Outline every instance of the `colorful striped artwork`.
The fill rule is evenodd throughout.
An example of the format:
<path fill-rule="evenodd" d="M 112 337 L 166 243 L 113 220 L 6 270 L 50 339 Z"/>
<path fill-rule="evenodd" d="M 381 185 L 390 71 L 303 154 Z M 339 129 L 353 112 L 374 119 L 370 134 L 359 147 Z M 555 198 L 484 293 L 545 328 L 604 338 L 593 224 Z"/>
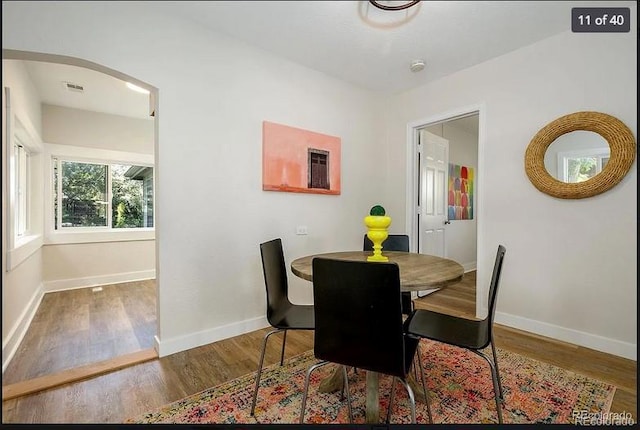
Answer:
<path fill-rule="evenodd" d="M 454 164 L 449 164 L 448 206 L 448 220 L 469 220 L 473 219 L 474 174 L 473 168 Z"/>

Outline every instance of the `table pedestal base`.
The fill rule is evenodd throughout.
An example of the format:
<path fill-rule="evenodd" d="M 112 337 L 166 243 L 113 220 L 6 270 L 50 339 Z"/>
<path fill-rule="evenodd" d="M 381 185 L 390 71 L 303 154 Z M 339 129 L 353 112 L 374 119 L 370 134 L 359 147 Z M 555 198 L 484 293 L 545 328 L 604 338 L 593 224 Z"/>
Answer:
<path fill-rule="evenodd" d="M 379 408 L 379 373 L 376 372 L 366 371 L 366 423 L 380 423 Z M 342 366 L 336 366 L 332 375 L 322 381 L 319 386 L 318 391 L 322 393 L 329 393 L 342 390 L 344 384 L 343 377 Z M 407 377 L 407 382 L 413 391 L 416 401 L 425 401 L 425 394 L 422 384 L 415 380 L 413 373 L 410 373 Z"/>
<path fill-rule="evenodd" d="M 342 390 L 344 383 L 343 377 L 342 366 L 338 365 L 340 366 L 335 367 L 333 374 L 327 378 L 322 381 L 319 386 L 318 391 L 322 393 L 330 393 Z"/>

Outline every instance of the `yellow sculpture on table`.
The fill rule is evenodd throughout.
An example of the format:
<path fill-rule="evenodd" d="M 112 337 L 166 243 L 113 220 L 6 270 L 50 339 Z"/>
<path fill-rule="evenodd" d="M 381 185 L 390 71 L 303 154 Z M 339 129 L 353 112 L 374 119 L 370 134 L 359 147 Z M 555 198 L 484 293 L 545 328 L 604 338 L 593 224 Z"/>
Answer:
<path fill-rule="evenodd" d="M 388 262 L 388 257 L 382 255 L 382 243 L 388 238 L 388 228 L 391 223 L 391 218 L 385 215 L 384 207 L 377 205 L 371 208 L 370 215 L 364 218 L 364 222 L 368 229 L 367 236 L 373 243 L 373 255 L 367 257 L 367 261 Z"/>

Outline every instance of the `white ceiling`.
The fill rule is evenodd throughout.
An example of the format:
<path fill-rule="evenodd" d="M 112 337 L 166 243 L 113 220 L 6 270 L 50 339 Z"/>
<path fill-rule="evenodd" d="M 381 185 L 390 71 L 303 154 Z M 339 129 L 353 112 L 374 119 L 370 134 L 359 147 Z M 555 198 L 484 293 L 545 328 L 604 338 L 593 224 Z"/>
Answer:
<path fill-rule="evenodd" d="M 366 88 L 387 93 L 394 93 L 412 88 L 551 36 L 571 29 L 571 8 L 578 4 L 574 1 L 436 1 L 424 0 L 406 11 L 381 11 L 366 1 L 298 1 L 169 1 L 153 3 L 147 5 L 188 19 L 316 70 Z M 414 73 L 408 69 L 414 59 L 424 59 L 428 65 L 422 72 Z"/>
<path fill-rule="evenodd" d="M 590 2 L 553 1 L 422 1 L 406 11 L 381 11 L 366 1 L 298 1 L 209 1 L 115 2 L 108 7 L 117 7 L 131 13 L 165 13 L 185 18 L 215 31 L 237 39 L 308 67 L 370 90 L 388 94 L 410 89 L 564 31 L 571 31 L 571 8 Z M 129 91 L 120 80 L 82 68 L 46 63 L 25 62 L 44 103 L 143 118 L 148 118 L 148 96 Z M 70 81 L 85 86 L 85 94 L 69 92 L 63 88 L 62 81 Z M 415 59 L 426 60 L 424 71 L 412 73 L 408 65 Z"/>
<path fill-rule="evenodd" d="M 126 87 L 126 82 L 108 75 L 85 68 L 60 64 L 32 61 L 24 61 L 27 71 L 39 94 L 42 103 L 137 118 L 149 119 L 149 95 L 136 92 Z M 65 81 L 84 87 L 84 92 L 71 91 L 66 88 Z"/>

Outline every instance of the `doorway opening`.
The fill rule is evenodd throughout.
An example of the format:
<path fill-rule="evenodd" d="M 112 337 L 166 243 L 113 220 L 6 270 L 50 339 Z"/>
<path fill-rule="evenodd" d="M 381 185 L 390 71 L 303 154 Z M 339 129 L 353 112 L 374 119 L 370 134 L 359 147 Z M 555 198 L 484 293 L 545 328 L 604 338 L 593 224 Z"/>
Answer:
<path fill-rule="evenodd" d="M 410 234 L 413 252 L 436 255 L 457 261 L 465 268 L 465 277 L 475 279 L 478 275 L 482 280 L 483 268 L 477 266 L 482 248 L 481 237 L 478 233 L 482 224 L 482 166 L 483 131 L 481 126 L 484 114 L 482 106 L 474 106 L 409 123 L 408 127 L 407 152 L 407 230 Z M 483 286 L 478 286 L 475 299 L 475 316 L 482 315 L 486 307 L 481 299 L 484 295 Z M 417 297 L 423 297 L 438 290 L 418 292 Z"/>
<path fill-rule="evenodd" d="M 79 58 L 3 49 L 3 71 L 5 61 L 12 62 L 13 85 L 27 83 L 35 96 L 9 98 L 22 88 L 8 89 L 3 113 L 12 120 L 31 116 L 30 123 L 42 121 L 38 146 L 34 151 L 33 180 L 37 183 L 33 208 L 31 251 L 42 262 L 32 266 L 38 269 L 39 280 L 29 293 L 32 298 L 27 304 L 19 296 L 18 289 L 7 285 L 7 281 L 18 284 L 22 274 L 12 273 L 14 248 L 12 244 L 3 243 L 3 270 L 7 259 L 12 261 L 3 272 L 3 307 L 18 304 L 22 310 L 20 317 L 11 321 L 12 329 L 7 339 L 3 339 L 3 382 L 11 384 L 10 395 L 14 396 L 28 385 L 45 388 L 104 373 L 158 356 L 153 347 L 159 334 L 158 243 L 155 239 L 154 215 L 156 211 L 158 143 L 157 88 L 117 71 Z M 119 253 L 140 257 L 144 264 L 121 266 L 115 256 Z M 19 357 L 32 356 L 45 363 L 45 367 L 29 369 Z M 46 332 L 50 326 L 73 339 L 63 345 L 56 344 L 59 333 Z M 12 201 L 10 186 L 3 186 L 3 204 Z M 13 131 L 8 126 L 3 137 L 3 146 L 14 139 Z M 125 87 L 118 100 L 102 98 Z M 61 92 L 69 97 L 69 104 L 55 103 Z M 3 165 L 8 167 L 10 152 L 4 151 Z M 35 111 L 30 103 L 39 98 L 41 105 Z M 122 138 L 118 131 L 136 140 L 135 144 Z M 81 271 L 93 261 L 97 270 Z M 63 318 L 64 312 L 74 313 L 72 318 Z M 69 73 L 70 78 L 60 78 L 60 72 Z M 92 142 L 85 145 L 77 143 L 83 140 Z M 126 332 L 127 340 L 117 337 Z M 29 347 L 22 347 L 29 337 Z M 17 378 L 5 379 L 11 373 Z"/>

